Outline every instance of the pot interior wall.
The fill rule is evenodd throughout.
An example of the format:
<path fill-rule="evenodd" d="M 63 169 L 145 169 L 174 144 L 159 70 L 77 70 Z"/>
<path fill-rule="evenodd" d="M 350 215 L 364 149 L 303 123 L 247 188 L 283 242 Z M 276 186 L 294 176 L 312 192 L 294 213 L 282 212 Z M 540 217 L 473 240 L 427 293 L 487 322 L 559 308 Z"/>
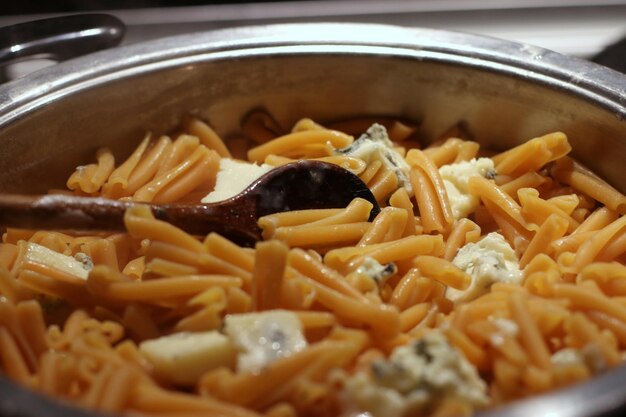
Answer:
<path fill-rule="evenodd" d="M 242 118 L 253 109 L 267 109 L 285 128 L 301 117 L 310 117 L 321 122 L 367 115 L 393 115 L 419 121 L 421 136 L 430 141 L 459 121 L 465 121 L 476 140 L 493 149 L 504 149 L 541 134 L 560 129 L 569 135 L 577 157 L 621 190 L 626 192 L 626 176 L 622 175 L 622 161 L 626 155 L 625 129 L 623 123 L 610 112 L 571 93 L 542 85 L 525 78 L 478 68 L 387 55 L 313 54 L 263 56 L 259 55 L 237 59 L 217 59 L 166 68 L 119 79 L 89 88 L 77 89 L 53 100 L 0 129 L 0 191 L 38 193 L 61 187 L 75 166 L 92 162 L 97 147 L 110 146 L 120 158 L 130 152 L 148 131 L 158 134 L 170 132 L 187 114 L 195 114 L 208 120 L 222 136 L 238 135 Z"/>

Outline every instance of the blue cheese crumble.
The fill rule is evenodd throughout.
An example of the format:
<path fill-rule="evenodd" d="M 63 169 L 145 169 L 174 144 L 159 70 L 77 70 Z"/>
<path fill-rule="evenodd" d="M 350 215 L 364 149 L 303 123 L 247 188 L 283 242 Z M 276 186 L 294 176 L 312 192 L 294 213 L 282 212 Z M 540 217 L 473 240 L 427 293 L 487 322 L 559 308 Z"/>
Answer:
<path fill-rule="evenodd" d="M 345 155 L 361 159 L 367 164 L 378 160 L 388 169 L 394 172 L 398 180 L 399 185 L 405 188 L 410 196 L 413 192 L 409 177 L 410 167 L 401 154 L 394 149 L 394 143 L 389 139 L 385 126 L 375 123 L 368 130 L 349 146 L 345 148 L 336 150 L 336 154 Z"/>
<path fill-rule="evenodd" d="M 479 408 L 488 404 L 487 385 L 479 376 L 475 367 L 467 361 L 461 353 L 449 343 L 444 334 L 439 331 L 434 331 L 427 334 L 421 339 L 410 344 L 396 348 L 387 360 L 379 360 L 372 363 L 371 372 L 359 372 L 347 378 L 344 385 L 347 415 L 369 415 L 373 417 L 405 417 L 417 415 L 435 405 L 444 398 L 457 398 Z"/>
<path fill-rule="evenodd" d="M 442 178 L 450 204 L 453 216 L 458 220 L 466 217 L 475 211 L 480 202 L 479 198 L 471 194 L 468 189 L 468 182 L 470 178 L 478 176 L 486 178 L 494 178 L 496 173 L 493 161 L 489 158 L 480 158 L 467 161 L 444 165 L 439 168 L 439 172 Z"/>
<path fill-rule="evenodd" d="M 494 232 L 488 234 L 476 243 L 468 243 L 458 251 L 452 262 L 457 267 L 469 274 L 472 280 L 468 288 L 461 290 L 448 287 L 446 291 L 446 297 L 456 303 L 470 301 L 488 292 L 492 284 L 499 282 L 521 284 L 523 273 L 519 267 L 519 262 L 514 251 L 501 234 Z"/>
<path fill-rule="evenodd" d="M 229 315 L 225 316 L 225 332 L 238 350 L 237 365 L 237 372 L 247 372 L 258 373 L 275 360 L 293 355 L 307 347 L 307 342 L 304 336 L 301 322 L 295 313 L 285 310 L 273 310 L 265 312 Z"/>

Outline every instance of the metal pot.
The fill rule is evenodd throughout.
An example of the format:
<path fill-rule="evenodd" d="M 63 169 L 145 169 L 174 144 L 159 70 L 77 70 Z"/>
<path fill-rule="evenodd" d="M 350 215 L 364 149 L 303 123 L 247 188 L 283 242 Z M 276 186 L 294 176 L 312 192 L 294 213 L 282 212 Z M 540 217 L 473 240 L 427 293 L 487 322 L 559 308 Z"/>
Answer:
<path fill-rule="evenodd" d="M 252 109 L 265 108 L 285 127 L 304 115 L 322 121 L 367 115 L 393 115 L 421 121 L 421 133 L 427 142 L 462 119 L 482 145 L 501 150 L 550 131 L 566 131 L 574 148 L 574 155 L 622 191 L 626 191 L 623 161 L 626 157 L 626 77 L 605 67 L 531 46 L 466 34 L 375 25 L 339 24 L 297 24 L 233 29 L 173 37 L 96 53 L 55 66 L 0 87 L 0 191 L 38 193 L 61 185 L 75 166 L 91 160 L 97 148 L 105 144 L 121 155 L 133 148 L 146 130 L 163 133 L 174 128 L 182 117 L 192 112 L 209 121 L 223 137 L 238 134 L 242 118 Z M 622 415 L 626 410 L 626 367 L 621 367 L 584 384 L 520 402 L 481 415 L 529 416 L 542 415 L 569 417 Z M 86 415 L 24 390 L 0 377 L 0 416 L 55 416 Z"/>

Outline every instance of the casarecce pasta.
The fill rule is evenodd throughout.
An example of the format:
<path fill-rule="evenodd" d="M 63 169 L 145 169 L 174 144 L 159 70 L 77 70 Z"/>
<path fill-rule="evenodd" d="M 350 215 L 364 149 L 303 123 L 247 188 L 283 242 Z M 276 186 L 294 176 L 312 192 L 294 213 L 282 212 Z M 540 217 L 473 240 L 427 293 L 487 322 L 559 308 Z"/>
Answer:
<path fill-rule="evenodd" d="M 319 159 L 342 166 L 359 176 L 371 189 L 383 210 L 370 222 L 371 203 L 357 198 L 345 208 L 284 212 L 259 218 L 264 240 L 252 248 L 241 247 L 216 234 L 195 237 L 155 218 L 144 205 L 126 211 L 124 234 L 79 234 L 8 229 L 0 246 L 0 370 L 18 383 L 81 407 L 134 416 L 360 416 L 432 416 L 463 415 L 585 380 L 621 363 L 626 344 L 626 221 L 623 216 L 626 197 L 572 159 L 566 134 L 554 131 L 487 158 L 478 143 L 448 134 L 423 149 L 413 137 L 416 127 L 393 119 L 359 119 L 327 126 L 302 118 L 286 133 L 268 114 L 252 114 L 241 129 L 248 137 L 223 141 L 206 122 L 191 117 L 175 137 L 148 134 L 129 157 L 119 162 L 108 148 L 99 149 L 92 164 L 76 168 L 67 181 L 68 193 L 156 203 L 198 202 L 214 189 L 223 157 L 276 166 L 300 159 Z"/>

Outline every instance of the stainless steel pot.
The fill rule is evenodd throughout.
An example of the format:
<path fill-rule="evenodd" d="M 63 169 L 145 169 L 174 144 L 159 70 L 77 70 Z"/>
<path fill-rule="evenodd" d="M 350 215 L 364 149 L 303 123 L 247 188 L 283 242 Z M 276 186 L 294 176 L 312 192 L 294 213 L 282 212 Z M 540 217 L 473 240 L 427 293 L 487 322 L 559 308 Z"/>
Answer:
<path fill-rule="evenodd" d="M 0 191 L 39 192 L 62 185 L 73 167 L 91 160 L 97 147 L 107 144 L 120 154 L 130 151 L 145 131 L 164 132 L 173 129 L 184 115 L 193 113 L 209 120 L 222 136 L 237 135 L 242 118 L 252 109 L 265 108 L 285 127 L 304 115 L 322 121 L 362 115 L 393 115 L 421 121 L 421 133 L 428 141 L 458 121 L 464 121 L 482 145 L 501 150 L 555 129 L 567 132 L 577 157 L 622 191 L 626 191 L 625 161 L 626 153 L 626 77 L 600 66 L 531 46 L 460 33 L 370 25 L 342 24 L 301 24 L 236 29 L 179 36 L 96 53 L 52 67 L 0 87 Z M 626 366 L 581 385 L 527 400 L 482 415 L 583 417 L 626 414 Z M 25 391 L 0 377 L 0 412 L 1 416 L 84 415 Z"/>

